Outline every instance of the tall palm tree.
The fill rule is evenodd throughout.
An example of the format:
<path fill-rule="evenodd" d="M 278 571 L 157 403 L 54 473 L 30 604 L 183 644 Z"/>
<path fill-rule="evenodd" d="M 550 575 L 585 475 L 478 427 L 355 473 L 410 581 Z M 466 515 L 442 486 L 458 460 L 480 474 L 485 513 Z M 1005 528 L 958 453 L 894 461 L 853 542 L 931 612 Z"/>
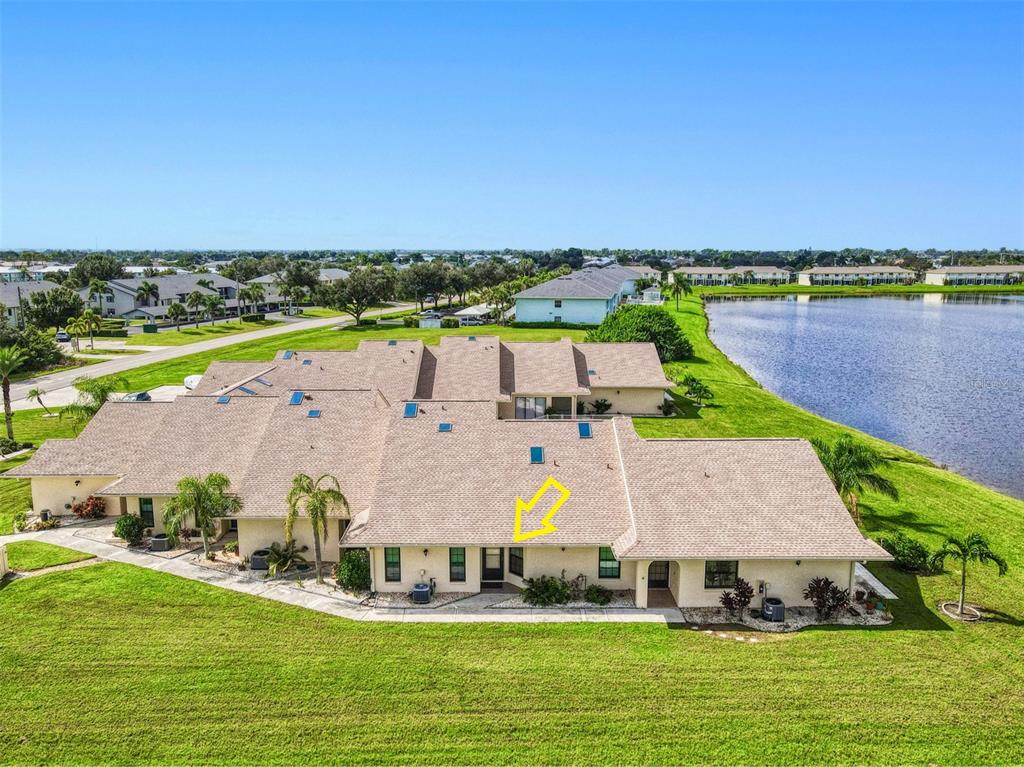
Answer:
<path fill-rule="evenodd" d="M 93 309 L 86 308 L 78 319 L 84 331 L 88 333 L 90 338 L 90 348 L 94 348 L 94 333 L 99 332 L 102 326 L 102 321 L 101 316 L 97 314 Z"/>
<path fill-rule="evenodd" d="M 36 387 L 29 390 L 26 395 L 26 399 L 37 401 L 47 414 L 51 414 L 48 408 L 43 401 L 42 396 L 47 392 L 40 388 Z"/>
<path fill-rule="evenodd" d="M 266 296 L 266 289 L 263 283 L 252 283 L 247 286 L 248 299 L 253 303 L 253 313 L 258 313 L 260 304 L 264 303 Z"/>
<path fill-rule="evenodd" d="M 194 521 L 202 536 L 204 553 L 209 559 L 210 555 L 210 541 L 214 534 L 214 523 L 217 518 L 237 514 L 242 506 L 241 499 L 236 496 L 227 494 L 230 484 L 229 479 L 222 473 L 211 473 L 204 478 L 192 477 L 184 477 L 177 484 L 177 495 L 168 500 L 163 513 L 163 521 L 169 540 L 176 546 L 182 529 L 188 525 L 190 519 Z"/>
<path fill-rule="evenodd" d="M 688 278 L 676 276 L 673 280 L 669 287 L 669 293 L 675 300 L 676 310 L 679 311 L 679 300 L 681 295 L 689 295 L 693 293 L 692 288 Z"/>
<path fill-rule="evenodd" d="M 154 283 L 147 281 L 143 281 L 139 286 L 136 292 L 136 299 L 141 302 L 145 302 L 147 306 L 151 300 L 154 306 L 159 299 L 159 287 Z"/>
<path fill-rule="evenodd" d="M 205 297 L 204 302 L 206 311 L 210 318 L 211 324 L 215 324 L 215 318 L 225 312 L 225 300 L 218 294 L 213 294 Z"/>
<path fill-rule="evenodd" d="M 187 297 L 185 303 L 188 308 L 194 312 L 195 326 L 199 328 L 200 312 L 200 307 L 205 307 L 205 295 L 201 292 L 197 290 L 193 290 Z"/>
<path fill-rule="evenodd" d="M 985 537 L 978 533 L 972 533 L 963 538 L 947 537 L 941 548 L 932 555 L 930 562 L 933 569 L 938 570 L 942 568 L 947 557 L 961 563 L 961 581 L 958 614 L 963 617 L 965 601 L 967 563 L 971 561 L 996 564 L 999 576 L 1004 576 L 1008 570 L 1008 565 L 1004 559 L 991 550 Z"/>
<path fill-rule="evenodd" d="M 103 313 L 103 302 L 104 296 L 108 290 L 108 286 L 106 282 L 94 276 L 88 284 L 88 294 L 90 301 L 95 297 L 99 297 L 99 313 L 101 317 Z"/>
<path fill-rule="evenodd" d="M 7 439 L 14 441 L 10 388 L 10 377 L 27 359 L 25 352 L 17 346 L 0 347 L 0 382 L 2 382 L 2 391 Z"/>
<path fill-rule="evenodd" d="M 821 462 L 840 496 L 848 506 L 855 521 L 859 523 L 858 496 L 866 488 L 876 491 L 894 500 L 898 500 L 898 492 L 893 483 L 874 471 L 884 463 L 883 457 L 874 449 L 860 442 L 855 442 L 849 434 L 843 434 L 834 444 L 828 444 L 818 437 L 811 440 Z"/>
<path fill-rule="evenodd" d="M 60 414 L 61 419 L 66 416 L 70 418 L 78 431 L 93 417 L 108 400 L 113 393 L 127 389 L 130 383 L 124 376 L 116 376 L 111 378 L 101 378 L 97 379 L 81 377 L 74 381 L 74 386 L 80 392 L 75 402 L 64 407 Z"/>
<path fill-rule="evenodd" d="M 90 329 L 88 323 L 80 317 L 72 318 L 66 323 L 66 330 L 73 335 L 74 341 L 73 345 L 76 351 L 80 351 L 80 345 L 79 340 L 81 336 L 89 333 Z"/>
<path fill-rule="evenodd" d="M 333 475 L 323 474 L 315 481 L 308 475 L 300 473 L 293 478 L 292 487 L 288 495 L 288 511 L 285 520 L 285 535 L 286 543 L 291 543 L 293 526 L 301 505 L 310 520 L 314 544 L 314 558 L 318 583 L 323 583 L 321 568 L 321 535 L 326 542 L 327 536 L 327 516 L 329 512 L 343 509 L 348 512 L 349 504 L 345 496 L 341 491 L 339 481 Z"/>
<path fill-rule="evenodd" d="M 176 323 L 176 329 L 180 330 L 180 322 L 187 317 L 187 311 L 183 305 L 179 303 L 174 303 L 169 306 L 167 312 L 167 317 Z"/>

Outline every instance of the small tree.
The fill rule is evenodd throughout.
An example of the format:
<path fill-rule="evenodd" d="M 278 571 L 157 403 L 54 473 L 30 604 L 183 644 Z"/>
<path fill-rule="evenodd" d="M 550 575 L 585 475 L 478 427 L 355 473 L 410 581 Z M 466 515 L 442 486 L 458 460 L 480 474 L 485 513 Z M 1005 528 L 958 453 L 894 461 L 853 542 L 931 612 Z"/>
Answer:
<path fill-rule="evenodd" d="M 688 388 L 687 394 L 692 399 L 700 406 L 705 402 L 714 398 L 714 394 L 708 386 L 698 380 Z"/>
<path fill-rule="evenodd" d="M 649 342 L 655 344 L 661 362 L 677 361 L 691 357 L 693 353 L 692 346 L 671 314 L 661 307 L 636 305 L 622 307 L 607 316 L 597 328 L 589 332 L 586 339 L 589 342 Z"/>
<path fill-rule="evenodd" d="M 294 523 L 302 506 L 310 520 L 314 544 L 314 557 L 317 582 L 323 584 L 321 552 L 321 539 L 327 540 L 327 515 L 334 510 L 349 510 L 349 505 L 345 495 L 341 492 L 339 480 L 332 475 L 324 474 L 314 481 L 308 474 L 300 473 L 293 478 L 292 487 L 288 495 L 288 511 L 285 520 L 285 538 L 287 544 L 292 541 Z"/>
<path fill-rule="evenodd" d="M 193 290 L 186 298 L 185 303 L 189 310 L 194 313 L 195 327 L 198 328 L 201 317 L 201 308 L 205 308 L 205 294 L 197 290 Z"/>
<path fill-rule="evenodd" d="M 103 280 L 97 277 L 92 277 L 88 284 L 88 294 L 90 301 L 94 298 L 98 297 L 99 301 L 99 313 L 101 317 L 103 313 L 103 304 L 104 296 L 108 289 L 107 283 Z"/>
<path fill-rule="evenodd" d="M 689 278 L 676 274 L 672 282 L 669 287 L 669 293 L 675 300 L 675 307 L 678 312 L 679 309 L 679 300 L 681 295 L 688 296 L 692 294 L 692 287 Z"/>
<path fill-rule="evenodd" d="M 145 280 L 138 286 L 135 297 L 138 301 L 143 302 L 148 306 L 150 301 L 156 303 L 159 299 L 159 288 L 155 283 Z"/>
<path fill-rule="evenodd" d="M 0 382 L 2 382 L 2 392 L 7 439 L 14 440 L 11 403 L 10 380 L 11 375 L 26 362 L 26 356 L 20 348 L 15 346 L 0 347 Z"/>
<path fill-rule="evenodd" d="M 803 597 L 812 603 L 821 619 L 826 619 L 830 617 L 837 611 L 849 607 L 849 595 L 847 591 L 838 587 L 828 578 L 819 577 L 811 580 L 803 593 Z"/>
<path fill-rule="evenodd" d="M 46 394 L 45 390 L 35 387 L 28 391 L 26 395 L 27 399 L 36 401 L 44 410 L 47 414 L 51 414 L 48 408 L 43 401 L 42 397 Z"/>
<path fill-rule="evenodd" d="M 187 316 L 187 309 L 180 303 L 174 303 L 169 306 L 167 310 L 167 317 L 175 323 L 176 329 L 180 331 L 180 324 Z"/>
<path fill-rule="evenodd" d="M 998 574 L 1002 578 L 1008 571 L 1008 564 L 1003 558 L 991 550 L 986 538 L 978 533 L 972 533 L 964 538 L 950 537 L 946 538 L 941 548 L 932 555 L 930 562 L 933 569 L 941 570 L 947 558 L 960 562 L 961 568 L 961 581 L 959 598 L 958 615 L 963 616 L 965 602 L 967 566 L 968 562 L 990 563 L 996 565 Z"/>
<path fill-rule="evenodd" d="M 855 442 L 850 434 L 843 434 L 835 443 L 829 444 L 817 437 L 811 440 L 821 462 L 840 496 L 847 505 L 855 521 L 859 522 L 858 495 L 868 488 L 898 501 L 898 492 L 893 483 L 875 471 L 884 463 L 884 459 L 877 451 L 863 443 Z"/>
<path fill-rule="evenodd" d="M 77 401 L 61 409 L 60 418 L 69 417 L 78 430 L 89 421 L 109 399 L 113 393 L 127 389 L 129 385 L 128 380 L 120 375 L 115 377 L 96 379 L 81 377 L 74 381 L 74 386 L 79 392 Z"/>
<path fill-rule="evenodd" d="M 211 473 L 204 478 L 192 477 L 185 477 L 178 482 L 177 489 L 178 493 L 167 502 L 163 515 L 163 521 L 170 542 L 176 547 L 183 528 L 187 527 L 190 518 L 194 521 L 202 536 L 204 553 L 208 559 L 211 555 L 210 548 L 210 540 L 214 534 L 214 525 L 217 518 L 237 514 L 243 504 L 238 497 L 227 494 L 231 481 L 222 473 Z"/>

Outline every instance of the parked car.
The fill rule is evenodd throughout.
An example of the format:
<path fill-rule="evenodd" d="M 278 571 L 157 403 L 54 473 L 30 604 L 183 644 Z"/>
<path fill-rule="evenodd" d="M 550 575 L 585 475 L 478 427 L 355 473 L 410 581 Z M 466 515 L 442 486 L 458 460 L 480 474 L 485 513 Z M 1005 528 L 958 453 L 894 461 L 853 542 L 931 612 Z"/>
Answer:
<path fill-rule="evenodd" d="M 147 402 L 152 400 L 151 395 L 146 391 L 130 393 L 124 396 L 123 401 L 128 402 Z"/>
<path fill-rule="evenodd" d="M 67 343 L 71 342 L 71 335 L 65 331 L 58 331 L 55 335 L 56 342 L 61 343 Z"/>
<path fill-rule="evenodd" d="M 440 319 L 443 315 L 441 311 L 435 310 L 427 310 L 420 314 L 421 317 L 427 319 Z"/>
<path fill-rule="evenodd" d="M 477 326 L 486 324 L 486 322 L 483 318 L 477 317 L 465 317 L 461 318 L 461 325 L 466 326 Z"/>

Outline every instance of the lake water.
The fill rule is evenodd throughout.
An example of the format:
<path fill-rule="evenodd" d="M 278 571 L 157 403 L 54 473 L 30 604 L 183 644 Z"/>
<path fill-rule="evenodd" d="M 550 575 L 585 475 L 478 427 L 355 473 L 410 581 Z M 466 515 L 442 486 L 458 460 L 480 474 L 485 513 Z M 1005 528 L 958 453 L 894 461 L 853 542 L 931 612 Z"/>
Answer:
<path fill-rule="evenodd" d="M 804 296 L 707 300 L 711 337 L 717 346 L 767 389 L 808 410 L 919 452 L 959 473 L 1014 496 L 1024 499 L 1024 295 L 959 295 L 928 294 L 912 296 L 831 298 Z"/>

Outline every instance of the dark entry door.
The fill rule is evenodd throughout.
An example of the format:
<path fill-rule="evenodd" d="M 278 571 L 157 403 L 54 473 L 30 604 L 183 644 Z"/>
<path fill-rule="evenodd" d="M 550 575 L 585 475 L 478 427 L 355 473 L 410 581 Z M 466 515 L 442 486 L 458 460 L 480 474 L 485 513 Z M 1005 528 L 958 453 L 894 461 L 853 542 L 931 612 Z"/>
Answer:
<path fill-rule="evenodd" d="M 655 561 L 650 564 L 648 578 L 649 588 L 668 588 L 669 574 L 669 561 Z"/>
<path fill-rule="evenodd" d="M 482 581 L 495 581 L 500 582 L 504 581 L 504 548 L 484 548 L 482 554 Z"/>
<path fill-rule="evenodd" d="M 140 516 L 145 526 L 151 529 L 154 525 L 154 510 L 152 498 L 140 498 L 139 500 Z"/>

